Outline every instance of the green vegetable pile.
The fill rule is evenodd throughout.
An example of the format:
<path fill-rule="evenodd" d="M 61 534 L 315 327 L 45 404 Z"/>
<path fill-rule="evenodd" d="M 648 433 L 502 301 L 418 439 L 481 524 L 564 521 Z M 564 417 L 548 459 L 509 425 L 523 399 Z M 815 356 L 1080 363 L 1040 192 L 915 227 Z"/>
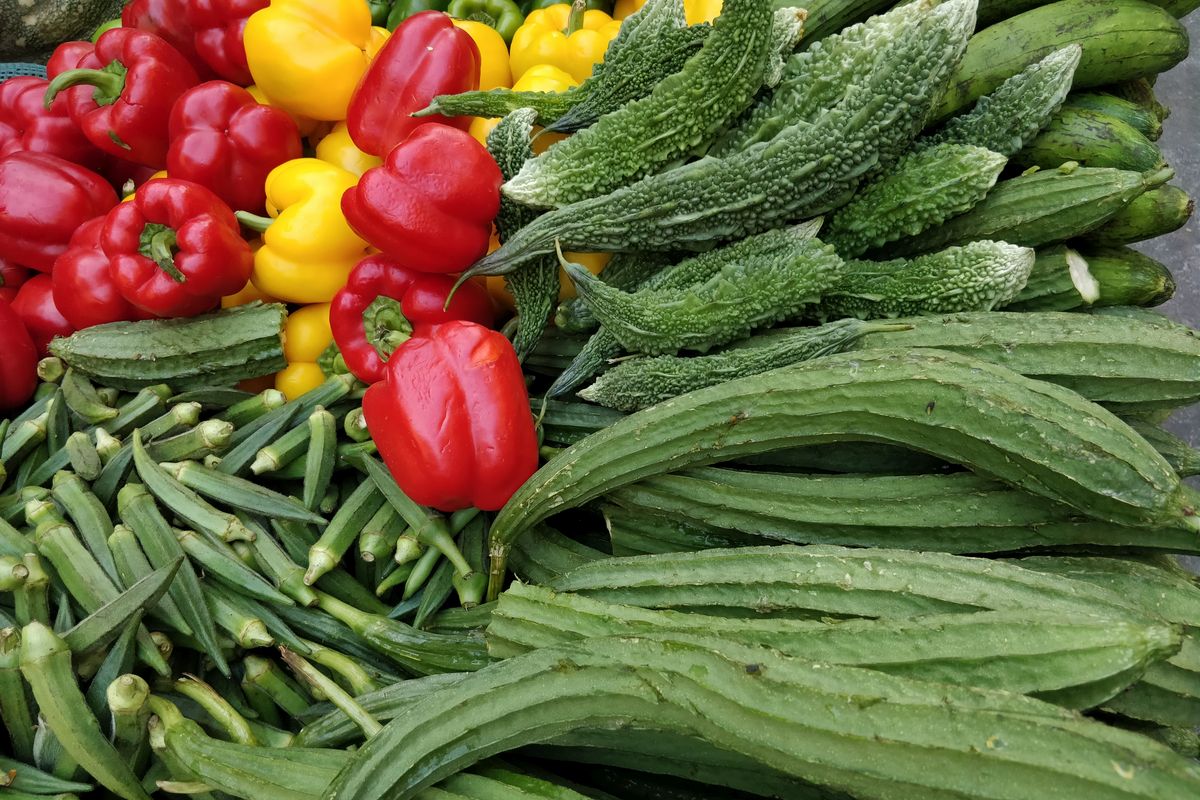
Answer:
<path fill-rule="evenodd" d="M 258 304 L 188 320 L 116 323 L 55 340 L 32 405 L 0 425 L 0 799 L 193 795 L 204 800 L 700 800 L 707 798 L 805 800 L 1191 800 L 1200 794 L 1200 587 L 1175 557 L 1200 554 L 1200 453 L 1161 426 L 1173 411 L 1200 401 L 1200 333 L 1149 310 L 1174 292 L 1170 269 L 1127 246 L 1180 228 L 1193 210 L 1156 144 L 1165 116 L 1151 79 L 1186 56 L 1188 40 L 1177 20 L 1198 2 L 973 0 L 820 0 L 806 13 L 763 0 L 728 0 L 715 25 L 685 28 L 681 0 L 648 0 L 583 85 L 554 97 L 498 90 L 437 98 L 428 113 L 504 116 L 488 142 L 506 181 L 497 227 L 502 244 L 467 275 L 506 275 L 519 312 L 510 332 L 524 367 L 545 462 L 500 511 L 441 514 L 413 503 L 379 460 L 361 411 L 364 387 L 323 356 L 328 381 L 297 399 L 231 387 L 281 366 L 281 308 Z M 615 253 L 599 277 L 563 258 L 564 249 Z M 534 156 L 535 125 L 575 134 Z M 560 264 L 579 292 L 556 308 Z"/>

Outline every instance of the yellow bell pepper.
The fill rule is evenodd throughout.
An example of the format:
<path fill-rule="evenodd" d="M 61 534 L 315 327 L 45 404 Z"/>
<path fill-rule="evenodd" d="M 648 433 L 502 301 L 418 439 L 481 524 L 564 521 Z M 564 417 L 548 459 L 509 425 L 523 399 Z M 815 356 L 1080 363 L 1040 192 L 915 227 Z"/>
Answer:
<path fill-rule="evenodd" d="M 518 80 L 531 67 L 541 64 L 549 64 L 561 68 L 579 83 L 590 77 L 594 65 L 601 62 L 609 43 L 618 34 L 620 23 L 601 11 L 587 10 L 561 3 L 531 12 L 512 40 L 510 61 L 513 77 Z"/>
<path fill-rule="evenodd" d="M 275 375 L 275 388 L 284 393 L 288 400 L 293 400 L 324 382 L 326 377 L 316 362 L 334 340 L 329 319 L 330 303 L 322 303 L 304 306 L 289 313 L 284 329 L 284 356 L 289 365 Z"/>
<path fill-rule="evenodd" d="M 315 147 L 315 154 L 318 159 L 335 165 L 360 177 L 367 170 L 382 164 L 382 159 L 361 151 L 354 143 L 349 133 L 347 124 L 343 121 L 336 124 L 330 133 L 321 139 Z"/>
<path fill-rule="evenodd" d="M 272 297 L 261 290 L 252 281 L 248 281 L 242 290 L 232 295 L 225 296 L 221 300 L 221 308 L 231 308 L 244 305 L 258 301 L 266 303 L 278 302 L 277 298 Z"/>
<path fill-rule="evenodd" d="M 529 68 L 512 87 L 516 91 L 553 92 L 561 92 L 578 85 L 578 81 L 558 67 L 546 63 Z M 489 118 L 475 117 L 468 131 L 478 141 L 486 146 L 487 137 L 499 122 L 501 118 Z M 538 137 L 533 144 L 534 153 L 540 154 L 553 143 L 566 137 L 562 134 L 551 134 Z"/>
<path fill-rule="evenodd" d="M 713 22 L 720 13 L 722 8 L 722 0 L 684 0 L 685 19 L 688 25 Z M 634 13 L 645 5 L 646 0 L 617 0 L 614 10 L 613 19 L 622 20 Z"/>
<path fill-rule="evenodd" d="M 487 91 L 496 88 L 510 88 L 513 83 L 509 62 L 508 48 L 500 34 L 493 27 L 477 21 L 453 19 L 453 25 L 467 33 L 473 39 L 480 53 L 480 65 L 479 90 Z"/>
<path fill-rule="evenodd" d="M 515 311 L 515 301 L 507 287 L 504 276 L 487 276 L 486 281 L 487 289 L 494 302 L 509 311 Z M 600 274 L 611 258 L 611 253 L 590 253 L 564 252 L 564 257 L 571 262 L 583 265 L 594 275 Z M 565 270 L 560 267 L 559 274 L 560 284 L 558 298 L 558 303 L 576 296 L 575 287 Z M 489 253 L 499 248 L 499 242 L 494 231 L 489 246 Z"/>
<path fill-rule="evenodd" d="M 287 112 L 296 124 L 302 138 L 308 138 L 318 133 L 326 123 L 310 118 Z M 260 105 L 265 105 L 280 108 L 278 104 L 272 102 L 258 86 L 252 85 L 246 88 Z"/>
<path fill-rule="evenodd" d="M 371 30 L 365 51 L 368 61 L 373 61 L 379 51 L 391 36 L 391 32 L 384 27 L 374 26 Z"/>
<path fill-rule="evenodd" d="M 373 36 L 370 9 L 363 0 L 271 0 L 270 6 L 253 14 L 247 22 L 243 36 L 249 67 L 256 84 L 273 103 L 293 114 L 329 121 L 344 120 L 352 94 L 369 65 L 368 49 Z"/>
<path fill-rule="evenodd" d="M 357 177 L 346 170 L 318 159 L 303 158 L 287 162 L 272 170 L 266 181 L 267 209 L 273 220 L 258 220 L 258 227 L 265 227 L 262 247 L 257 251 L 252 279 L 255 285 L 268 295 L 293 303 L 327 303 L 345 283 L 350 271 L 367 252 L 367 243 L 353 232 L 340 209 L 343 192 L 357 183 Z M 244 224 L 255 228 L 255 220 L 239 214 Z"/>
<path fill-rule="evenodd" d="M 153 173 L 146 181 L 164 178 L 168 177 L 168 174 L 166 170 L 160 170 Z M 133 200 L 136 194 L 136 189 L 141 187 L 133 187 L 133 189 L 124 195 L 121 202 L 127 202 Z M 132 179 L 126 183 L 126 186 L 132 186 Z M 126 187 L 122 187 L 123 192 Z"/>

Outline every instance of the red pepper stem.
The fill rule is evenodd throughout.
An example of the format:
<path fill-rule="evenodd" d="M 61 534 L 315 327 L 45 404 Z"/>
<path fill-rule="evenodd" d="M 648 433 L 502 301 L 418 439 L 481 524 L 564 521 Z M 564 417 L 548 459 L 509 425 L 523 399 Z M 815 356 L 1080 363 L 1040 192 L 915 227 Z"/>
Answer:
<path fill-rule="evenodd" d="M 568 18 L 565 34 L 569 36 L 583 28 L 584 18 L 586 11 L 586 0 L 573 0 Z"/>
<path fill-rule="evenodd" d="M 139 251 L 143 256 L 152 260 L 177 283 L 182 283 L 186 282 L 186 276 L 175 266 L 174 257 L 177 236 L 175 230 L 167 226 L 155 223 L 148 223 L 144 228 L 140 238 L 140 246 Z"/>
<path fill-rule="evenodd" d="M 48 84 L 44 97 L 44 107 L 49 109 L 60 92 L 73 86 L 82 85 L 90 85 L 97 88 L 92 97 L 98 106 L 112 105 L 120 96 L 125 87 L 126 68 L 118 61 L 114 61 L 101 69 L 72 69 L 59 74 Z"/>
<path fill-rule="evenodd" d="M 244 211 L 236 211 L 235 216 L 241 225 L 249 229 L 260 233 L 264 232 L 275 222 L 274 218 L 257 215 Z"/>
<path fill-rule="evenodd" d="M 393 298 L 379 295 L 367 308 L 362 315 L 367 341 L 374 346 L 382 359 L 386 362 L 397 348 L 411 337 L 414 328 L 404 315 L 400 303 Z"/>

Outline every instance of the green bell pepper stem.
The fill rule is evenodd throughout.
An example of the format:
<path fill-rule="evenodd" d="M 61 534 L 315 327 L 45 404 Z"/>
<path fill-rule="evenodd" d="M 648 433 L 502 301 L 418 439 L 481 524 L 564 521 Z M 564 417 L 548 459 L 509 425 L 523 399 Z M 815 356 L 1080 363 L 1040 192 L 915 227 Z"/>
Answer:
<path fill-rule="evenodd" d="M 583 28 L 586 6 L 585 0 L 573 0 L 565 32 L 568 37 Z"/>
<path fill-rule="evenodd" d="M 242 211 L 236 211 L 235 216 L 241 225 L 253 231 L 261 233 L 266 231 L 274 222 L 274 218 L 257 215 Z"/>
<path fill-rule="evenodd" d="M 447 8 L 447 12 L 454 18 L 481 22 L 496 30 L 504 40 L 506 44 L 510 43 L 513 37 L 524 21 L 524 14 L 514 0 L 452 0 Z"/>
<path fill-rule="evenodd" d="M 72 69 L 59 74 L 48 84 L 44 98 L 44 107 L 49 109 L 60 92 L 70 87 L 80 85 L 90 85 L 96 88 L 93 97 L 98 106 L 112 105 L 118 99 L 124 89 L 127 70 L 121 62 L 114 61 L 100 69 Z"/>
<path fill-rule="evenodd" d="M 560 4 L 564 0 L 528 0 L 528 2 L 521 2 L 521 10 L 527 15 L 533 11 L 547 8 L 553 5 Z M 597 10 L 609 14 L 613 13 L 614 3 L 610 0 L 586 0 L 586 10 Z"/>
<path fill-rule="evenodd" d="M 411 337 L 413 330 L 411 323 L 404 316 L 400 303 L 391 297 L 381 296 L 375 299 L 363 313 L 364 328 L 369 342 L 374 346 L 382 359 L 386 362 L 397 348 Z"/>

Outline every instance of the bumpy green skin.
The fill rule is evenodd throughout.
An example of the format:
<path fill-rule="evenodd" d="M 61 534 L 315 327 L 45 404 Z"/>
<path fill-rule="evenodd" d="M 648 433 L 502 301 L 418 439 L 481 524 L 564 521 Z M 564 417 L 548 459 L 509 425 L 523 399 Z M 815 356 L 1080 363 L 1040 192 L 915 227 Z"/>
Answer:
<path fill-rule="evenodd" d="M 843 262 L 832 248 L 814 239 L 797 242 L 788 230 L 776 230 L 721 248 L 724 263 L 719 272 L 702 283 L 683 289 L 648 289 L 628 294 L 605 284 L 580 265 L 570 264 L 566 266 L 579 294 L 605 328 L 628 352 L 655 355 L 687 349 L 700 351 L 744 337 L 752 331 L 796 316 L 804 307 L 818 301 L 823 293 L 838 283 Z"/>
<path fill-rule="evenodd" d="M 653 253 L 619 253 L 614 255 L 601 272 L 599 278 L 610 286 L 627 291 L 633 291 L 648 279 L 662 270 L 669 262 L 663 254 Z M 589 333 L 599 327 L 599 322 L 580 298 L 576 297 L 559 304 L 555 314 L 555 327 L 566 333 Z"/>
<path fill-rule="evenodd" d="M 1087 234 L 1083 240 L 1092 245 L 1116 246 L 1154 238 L 1177 230 L 1187 223 L 1194 211 L 1195 203 L 1187 193 L 1178 187 L 1167 185 L 1148 191 L 1137 197 L 1104 224 Z"/>
<path fill-rule="evenodd" d="M 1054 168 L 1068 161 L 1075 161 L 1085 166 L 1106 167 L 1144 172 L 1164 165 L 1165 161 L 1161 150 L 1143 134 L 1122 120 L 1091 109 L 1063 108 L 1050 122 L 1044 130 L 1013 158 L 1013 164 L 1023 168 L 1035 167 Z"/>
<path fill-rule="evenodd" d="M 762 540 L 806 544 L 858 545 L 958 553 L 996 553 L 1040 548 L 1091 545 L 1156 548 L 1196 552 L 1200 547 L 1193 532 L 1184 528 L 1164 528 L 1151 531 L 1087 519 L 1071 509 L 967 472 L 930 475 L 803 475 L 704 468 L 649 478 L 611 492 L 605 497 L 634 513 L 667 518 L 740 540 L 740 547 Z"/>
<path fill-rule="evenodd" d="M 712 745 L 755 759 L 786 775 L 871 800 L 978 798 L 1004 800 L 1057 794 L 1111 800 L 1190 798 L 1200 785 L 1200 768 L 1148 738 L 1116 730 L 1036 700 L 1010 694 L 921 682 L 852 667 L 821 665 L 709 637 L 676 635 L 592 639 L 514 657 L 435 695 L 362 746 L 328 791 L 327 800 L 363 800 L 380 797 L 408 800 L 420 789 L 491 754 L 584 728 L 610 727 L 617 722 L 696 736 Z M 1003 779 L 981 781 L 980 775 L 1003 774 Z"/>
<path fill-rule="evenodd" d="M 1003 80 L 1056 49 L 1075 43 L 1084 48 L 1074 79 L 1075 88 L 1085 88 L 1150 76 L 1166 71 L 1188 55 L 1188 34 L 1181 24 L 1165 10 L 1141 0 L 1062 0 L 1030 10 L 994 25 L 974 36 L 934 116 L 942 120 L 996 88 Z"/>
<path fill-rule="evenodd" d="M 1029 279 L 1020 293 L 1003 309 L 1013 311 L 1059 311 L 1124 306 L 1157 306 L 1174 296 L 1176 286 L 1169 269 L 1159 262 L 1132 249 L 1123 247 L 1089 247 L 1085 254 L 1064 245 L 1040 250 Z"/>
<path fill-rule="evenodd" d="M 841 281 L 822 300 L 815 313 L 818 318 L 829 319 L 851 316 L 867 319 L 905 315 L 984 311 L 1007 302 L 1017 295 L 1026 282 L 1034 263 L 1035 251 L 999 241 L 983 240 L 918 257 L 910 261 L 901 259 L 885 262 L 851 261 L 846 263 Z"/>
<path fill-rule="evenodd" d="M 970 112 L 952 119 L 936 132 L 918 140 L 915 147 L 922 148 L 944 143 L 973 144 L 1009 156 L 1017 152 L 1045 126 L 1059 109 L 1071 87 L 1073 76 L 1082 52 L 1078 45 L 1071 45 L 1054 52 L 1001 83 L 994 91 L 978 100 Z"/>
<path fill-rule="evenodd" d="M 780 133 L 773 141 L 723 158 L 706 158 L 645 178 L 616 192 L 551 211 L 518 233 L 508 244 L 478 262 L 465 276 L 502 274 L 533 257 L 553 251 L 556 240 L 566 249 L 591 251 L 669 250 L 742 237 L 775 228 L 806 215 L 814 216 L 847 199 L 846 185 L 880 163 L 885 153 L 899 154 L 925 122 L 926 104 L 939 90 L 961 51 L 973 21 L 973 1 L 953 0 L 930 9 L 910 9 L 906 12 L 918 20 L 917 29 L 881 54 L 875 69 L 853 77 L 855 87 L 846 100 L 810 124 L 798 124 Z"/>
<path fill-rule="evenodd" d="M 526 163 L 501 189 L 507 197 L 533 207 L 557 207 L 611 192 L 706 144 L 747 106 L 766 79 L 772 41 L 770 0 L 729 0 L 698 53 L 686 62 L 681 70 L 662 79 L 647 97 L 631 102 L 597 120 L 595 124 L 550 147 L 544 154 Z"/>
<path fill-rule="evenodd" d="M 690 391 L 853 348 L 861 337 L 870 333 L 891 328 L 890 324 L 865 322 L 855 319 L 845 319 L 817 327 L 792 329 L 788 334 L 766 336 L 760 345 L 735 348 L 710 355 L 687 358 L 668 355 L 624 361 L 602 375 L 590 386 L 579 393 L 580 397 L 607 407 L 627 411 L 636 411 Z"/>
<path fill-rule="evenodd" d="M 896 239 L 916 235 L 970 209 L 983 198 L 994 185 L 1007 160 L 1004 156 L 984 148 L 969 145 L 943 144 L 907 155 L 890 172 L 861 188 L 851 201 L 830 216 L 822 235 L 844 258 L 853 258 Z"/>
<path fill-rule="evenodd" d="M 1153 112 L 1131 101 L 1102 91 L 1072 93 L 1064 103 L 1064 108 L 1092 110 L 1122 120 L 1151 140 L 1156 142 L 1162 134 L 1162 123 Z"/>
<path fill-rule="evenodd" d="M 1104 223 L 1140 194 L 1165 182 L 1173 176 L 1173 171 L 1165 169 L 1143 173 L 1105 168 L 1087 168 L 1068 164 L 1058 169 L 1044 170 L 998 182 L 984 199 L 969 211 L 921 234 L 892 242 L 885 251 L 891 255 L 909 255 L 981 239 L 993 239 L 1029 247 L 1038 247 L 1082 235 Z"/>
<path fill-rule="evenodd" d="M 768 646 L 785 654 L 833 664 L 859 666 L 917 679 L 1039 696 L 1066 707 L 1083 709 L 1099 705 L 1129 683 L 1149 665 L 1179 651 L 1179 629 L 1163 624 L 1146 625 L 1078 615 L 1065 617 L 1059 613 L 999 612 L 939 615 L 910 620 L 852 620 L 835 623 L 782 619 L 743 619 L 643 609 L 517 583 L 501 595 L 487 629 L 489 652 L 503 659 L 542 647 L 555 646 L 586 638 L 647 633 L 706 633 L 750 645 Z"/>
<path fill-rule="evenodd" d="M 880 350 L 840 354 L 695 391 L 651 409 L 634 413 L 556 455 L 523 485 L 496 516 L 491 532 L 493 598 L 500 588 L 506 550 L 526 530 L 551 514 L 581 505 L 619 487 L 658 474 L 782 448 L 844 440 L 882 440 L 920 450 L 1074 508 L 1094 518 L 1126 524 L 1200 526 L 1189 491 L 1157 452 L 1112 414 L 1063 387 L 1022 377 L 1007 369 L 956 354 L 930 350 Z"/>
<path fill-rule="evenodd" d="M 862 339 L 860 349 L 915 347 L 951 351 L 999 365 L 1033 378 L 1053 382 L 1120 413 L 1139 413 L 1188 404 L 1200 399 L 1200 339 L 1195 332 L 1183 326 L 1165 327 L 1129 317 L 1052 312 L 1022 313 L 993 312 L 905 319 L 911 330 L 873 334 Z"/>

